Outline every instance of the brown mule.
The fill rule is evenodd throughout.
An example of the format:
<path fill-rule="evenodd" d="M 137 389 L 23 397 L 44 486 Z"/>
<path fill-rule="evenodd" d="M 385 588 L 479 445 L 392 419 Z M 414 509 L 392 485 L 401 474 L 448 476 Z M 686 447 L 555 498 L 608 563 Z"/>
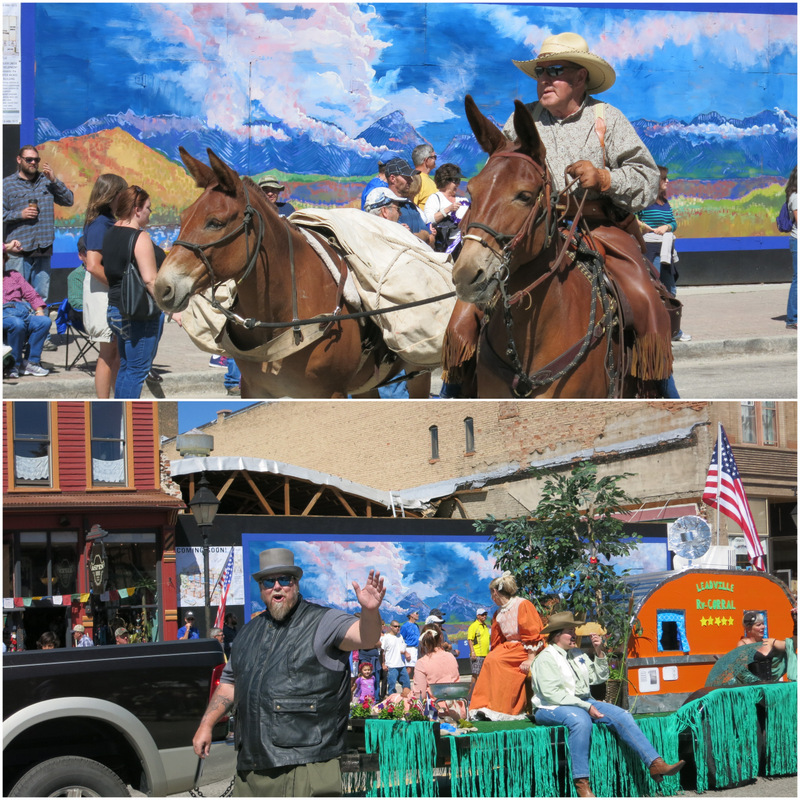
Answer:
<path fill-rule="evenodd" d="M 374 323 L 363 327 L 357 319 L 292 326 L 291 322 L 353 311 L 342 297 L 346 267 L 344 260 L 325 240 L 318 244 L 342 277 L 336 282 L 321 258 L 296 226 L 283 219 L 252 180 L 241 177 L 208 149 L 209 165 L 202 163 L 180 147 L 183 163 L 203 194 L 181 214 L 181 229 L 178 239 L 160 269 L 155 284 L 155 299 L 165 312 L 183 311 L 192 296 L 232 278 L 237 282 L 237 301 L 232 310 L 241 318 L 265 324 L 250 327 L 228 321 L 220 340 L 225 351 L 234 357 L 242 373 L 241 392 L 242 398 L 322 398 L 345 397 L 375 384 L 374 376 L 392 377 L 406 365 L 389 351 Z M 429 397 L 430 375 L 422 376 L 408 386 L 411 397 Z"/>

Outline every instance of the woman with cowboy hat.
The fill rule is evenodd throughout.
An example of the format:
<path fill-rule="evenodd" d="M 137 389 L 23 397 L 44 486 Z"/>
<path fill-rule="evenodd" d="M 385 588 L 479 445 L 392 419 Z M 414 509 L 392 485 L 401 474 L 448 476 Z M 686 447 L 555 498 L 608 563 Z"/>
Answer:
<path fill-rule="evenodd" d="M 605 682 L 610 674 L 601 636 L 595 633 L 590 635 L 595 657 L 593 661 L 577 647 L 575 626 L 583 624 L 583 620 L 576 620 L 571 612 L 559 612 L 550 616 L 541 633 L 548 636 L 548 645 L 533 664 L 532 672 L 534 719 L 538 725 L 563 725 L 568 728 L 573 780 L 579 797 L 595 797 L 591 789 L 589 771 L 589 755 L 593 724 L 607 724 L 645 763 L 653 780 L 660 783 L 664 776 L 677 774 L 686 763 L 667 764 L 642 732 L 631 715 L 617 706 L 595 700 L 590 693 L 590 685 Z"/>

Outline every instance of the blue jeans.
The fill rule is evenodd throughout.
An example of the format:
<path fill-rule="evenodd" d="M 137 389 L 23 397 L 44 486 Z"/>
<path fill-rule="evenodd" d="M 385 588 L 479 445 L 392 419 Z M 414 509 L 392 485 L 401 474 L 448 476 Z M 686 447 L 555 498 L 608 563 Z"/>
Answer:
<path fill-rule="evenodd" d="M 593 724 L 606 724 L 640 757 L 647 767 L 660 756 L 628 712 L 612 704 L 590 700 L 591 705 L 606 716 L 600 719 L 593 719 L 586 710 L 575 706 L 559 706 L 552 710 L 538 709 L 533 717 L 538 725 L 565 725 L 569 731 L 569 747 L 571 755 L 573 780 L 589 777 L 589 758 L 592 728 Z"/>
<path fill-rule="evenodd" d="M 237 365 L 232 357 L 228 356 L 227 370 L 223 380 L 225 389 L 239 387 L 241 380 L 241 373 Z"/>
<path fill-rule="evenodd" d="M 21 367 L 23 359 L 22 355 L 25 342 L 29 342 L 29 362 L 35 364 L 40 362 L 43 345 L 51 326 L 50 316 L 36 316 L 28 311 L 23 314 L 17 314 L 15 309 L 4 309 L 3 318 L 3 331 L 8 345 L 12 348 L 12 352 L 17 368 Z"/>
<path fill-rule="evenodd" d="M 48 300 L 50 281 L 51 257 L 27 257 L 19 255 L 9 257 L 7 268 L 21 273 L 25 279 L 33 288 L 46 304 Z"/>
<path fill-rule="evenodd" d="M 790 288 L 787 305 L 786 320 L 787 324 L 797 324 L 797 272 L 798 262 L 797 239 L 790 236 L 790 249 L 792 254 L 793 266 L 793 279 Z"/>
<path fill-rule="evenodd" d="M 117 307 L 108 304 L 107 319 L 109 326 L 116 337 L 120 358 L 120 365 L 115 385 L 114 394 L 115 399 L 139 399 L 147 375 L 151 368 L 157 351 L 160 335 L 162 314 L 152 320 L 136 321 L 124 318 Z"/>
<path fill-rule="evenodd" d="M 396 667 L 388 668 L 387 685 L 387 692 L 390 694 L 394 692 L 396 683 L 400 683 L 402 688 L 411 688 L 411 685 L 407 669 L 404 665 L 403 667 Z"/>

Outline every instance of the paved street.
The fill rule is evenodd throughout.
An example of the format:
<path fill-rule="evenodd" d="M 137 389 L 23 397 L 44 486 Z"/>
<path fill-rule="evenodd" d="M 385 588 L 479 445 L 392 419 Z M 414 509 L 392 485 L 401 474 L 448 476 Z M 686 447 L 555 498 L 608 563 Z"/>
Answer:
<path fill-rule="evenodd" d="M 675 380 L 680 395 L 684 398 L 741 399 L 795 399 L 797 395 L 797 357 L 791 353 L 767 353 L 756 355 L 735 355 L 710 358 L 677 359 L 675 363 Z"/>
<path fill-rule="evenodd" d="M 680 796 L 687 797 L 704 797 L 709 799 L 728 797 L 777 798 L 787 797 L 795 799 L 798 795 L 798 785 L 796 776 L 781 778 L 759 778 L 750 784 L 737 788 L 718 790 L 711 790 L 703 794 L 692 791 L 683 792 Z M 204 776 L 204 782 L 206 777 L 215 777 L 207 783 L 203 782 L 201 788 L 203 795 L 209 797 L 220 797 L 227 788 L 233 772 L 221 777 L 211 776 Z M 187 797 L 192 796 L 190 792 L 185 792 L 169 796 L 178 797 Z"/>
<path fill-rule="evenodd" d="M 797 369 L 796 365 L 797 331 L 786 329 L 784 319 L 788 284 L 679 288 L 679 296 L 684 305 L 682 329 L 693 337 L 691 342 L 674 344 L 676 383 L 684 399 L 797 398 Z M 182 329 L 173 323 L 166 325 L 154 366 L 163 383 L 146 385 L 142 398 L 192 399 L 223 398 L 227 395 L 223 385 L 224 370 L 209 367 L 209 355 L 197 349 Z M 94 397 L 94 380 L 86 368 L 65 371 L 65 349 L 62 344 L 56 352 L 45 352 L 43 360 L 54 367 L 53 373 L 43 378 L 28 377 L 2 381 L 5 399 L 65 399 Z"/>

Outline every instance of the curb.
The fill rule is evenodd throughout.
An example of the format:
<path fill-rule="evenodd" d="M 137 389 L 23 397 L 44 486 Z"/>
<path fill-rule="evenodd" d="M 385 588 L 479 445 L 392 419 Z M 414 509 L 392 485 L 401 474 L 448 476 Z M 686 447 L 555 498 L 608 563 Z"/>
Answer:
<path fill-rule="evenodd" d="M 93 377 L 84 377 L 72 379 L 47 378 L 31 378 L 21 379 L 15 384 L 3 381 L 3 399 L 71 399 L 90 400 L 95 398 L 95 387 Z M 187 374 L 162 374 L 163 382 L 159 384 L 150 384 L 146 381 L 140 398 L 144 400 L 207 398 L 212 399 L 240 399 L 228 395 L 222 383 L 222 374 L 217 381 L 210 381 L 207 376 L 196 373 Z"/>
<path fill-rule="evenodd" d="M 678 342 L 673 342 L 673 357 L 678 361 L 693 359 L 723 358 L 742 355 L 777 354 L 796 354 L 798 345 L 797 336 L 785 336 L 760 337 L 749 339 L 733 339 L 701 341 L 684 343 Z"/>

